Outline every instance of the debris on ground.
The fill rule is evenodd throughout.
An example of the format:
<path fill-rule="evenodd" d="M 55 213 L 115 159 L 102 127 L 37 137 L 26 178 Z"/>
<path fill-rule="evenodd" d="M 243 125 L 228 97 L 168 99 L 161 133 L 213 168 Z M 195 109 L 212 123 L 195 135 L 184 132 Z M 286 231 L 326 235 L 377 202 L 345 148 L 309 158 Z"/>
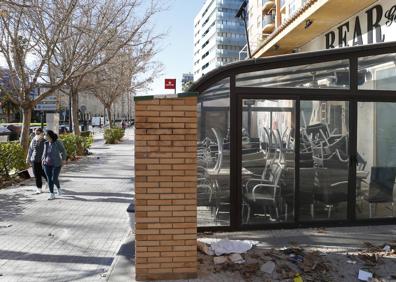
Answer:
<path fill-rule="evenodd" d="M 325 228 L 317 228 L 316 231 L 318 233 L 322 233 L 323 234 L 327 232 Z"/>
<path fill-rule="evenodd" d="M 242 254 L 240 253 L 245 253 L 250 250 L 253 246 L 252 242 L 247 241 L 235 240 L 230 240 L 225 239 L 217 241 L 211 244 L 211 249 L 214 251 L 215 255 L 219 256 L 225 254 L 230 254 L 237 253 Z"/>
<path fill-rule="evenodd" d="M 395 247 L 396 249 L 396 244 L 384 244 L 380 246 L 376 246 L 372 244 L 369 242 L 364 242 L 364 248 L 357 255 L 357 256 L 365 265 L 370 266 L 375 266 L 379 263 L 381 263 L 381 258 L 387 257 L 391 257 L 396 258 Z"/>
<path fill-rule="evenodd" d="M 214 264 L 223 264 L 227 262 L 228 260 L 227 256 L 218 256 L 213 258 Z"/>
<path fill-rule="evenodd" d="M 367 271 L 360 269 L 358 275 L 358 279 L 362 281 L 369 281 L 370 278 L 373 278 L 373 274 Z"/>
<path fill-rule="evenodd" d="M 228 273 L 237 280 L 246 281 L 287 281 L 291 282 L 342 281 L 357 281 L 357 277 L 363 277 L 362 281 L 394 281 L 393 273 L 387 273 L 396 266 L 396 242 L 390 242 L 377 246 L 366 242 L 362 248 L 346 252 L 330 250 L 325 248 L 315 248 L 299 245 L 295 242 L 282 248 L 272 249 L 260 247 L 256 242 L 235 240 L 223 240 L 212 238 L 199 238 L 198 242 L 200 275 L 222 273 Z M 395 265 L 389 266 L 390 262 Z M 387 267 L 383 266 L 387 263 Z"/>
<path fill-rule="evenodd" d="M 265 263 L 260 267 L 260 269 L 261 271 L 269 274 L 272 274 L 274 270 L 276 267 L 275 263 L 273 261 L 269 261 Z"/>
<path fill-rule="evenodd" d="M 236 253 L 229 255 L 228 258 L 232 263 L 241 264 L 245 262 L 245 261 L 241 255 Z"/>
<path fill-rule="evenodd" d="M 212 256 L 214 255 L 214 253 L 212 249 L 205 243 L 198 240 L 197 243 L 198 250 L 207 255 Z"/>
<path fill-rule="evenodd" d="M 385 252 L 390 252 L 391 251 L 391 247 L 389 245 L 385 245 L 383 249 Z"/>

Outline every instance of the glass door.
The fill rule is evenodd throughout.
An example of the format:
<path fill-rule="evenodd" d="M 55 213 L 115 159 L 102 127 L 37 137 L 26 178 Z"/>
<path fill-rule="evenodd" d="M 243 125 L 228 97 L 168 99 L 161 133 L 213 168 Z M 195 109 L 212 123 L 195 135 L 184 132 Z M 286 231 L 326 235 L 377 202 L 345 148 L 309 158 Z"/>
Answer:
<path fill-rule="evenodd" d="M 377 218 L 385 218 L 394 217 L 394 205 L 396 193 L 394 193 L 395 188 L 396 168 L 396 122 L 394 118 L 396 110 L 396 103 L 386 102 L 358 102 L 357 153 L 356 194 L 356 215 L 358 219 Z"/>
<path fill-rule="evenodd" d="M 242 151 L 241 168 L 242 224 L 264 224 L 294 221 L 294 190 L 295 182 L 294 177 L 295 147 L 294 143 L 295 125 L 295 100 L 246 99 L 242 99 L 242 132 L 241 137 Z"/>
<path fill-rule="evenodd" d="M 346 220 L 348 210 L 347 206 L 348 202 L 349 150 L 348 151 L 349 135 L 349 102 L 345 101 L 306 100 L 300 102 L 300 117 L 299 180 L 299 220 L 304 221 L 329 220 Z"/>

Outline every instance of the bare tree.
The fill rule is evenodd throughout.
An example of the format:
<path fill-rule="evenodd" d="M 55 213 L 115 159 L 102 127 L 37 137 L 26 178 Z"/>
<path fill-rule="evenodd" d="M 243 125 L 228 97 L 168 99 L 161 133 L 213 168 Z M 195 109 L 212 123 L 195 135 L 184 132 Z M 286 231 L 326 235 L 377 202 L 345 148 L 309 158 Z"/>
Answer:
<path fill-rule="evenodd" d="M 105 65 L 124 47 L 137 47 L 146 45 L 145 40 L 152 42 L 161 36 L 155 36 L 147 37 L 146 34 L 151 34 L 151 19 L 159 10 L 156 1 L 152 0 L 145 10 L 142 6 L 143 0 L 33 0 L 29 1 L 7 1 L 12 3 L 3 6 L 0 18 L 0 53 L 7 63 L 9 71 L 16 74 L 12 82 L 18 97 L 9 97 L 12 101 L 21 107 L 23 111 L 23 125 L 21 143 L 26 152 L 28 145 L 28 134 L 31 117 L 32 109 L 45 98 L 53 94 L 65 85 L 69 85 L 73 103 L 73 116 L 76 132 L 79 133 L 78 120 L 77 114 L 78 110 L 77 96 L 80 85 L 85 76 Z M 47 84 L 45 91 L 35 98 L 29 94 L 43 82 Z"/>
<path fill-rule="evenodd" d="M 146 44 L 133 48 L 129 47 L 124 49 L 111 60 L 108 64 L 104 66 L 91 76 L 92 80 L 89 82 L 92 86 L 92 92 L 98 100 L 102 103 L 106 110 L 111 128 L 113 126 L 112 113 L 112 107 L 114 103 L 124 95 L 133 95 L 130 93 L 135 93 L 140 90 L 146 89 L 156 76 L 161 75 L 162 65 L 152 60 L 156 53 L 153 42 L 146 42 Z"/>
<path fill-rule="evenodd" d="M 68 72 L 74 72 L 72 78 L 67 81 L 72 104 L 72 112 L 73 128 L 76 135 L 80 133 L 78 118 L 78 95 L 79 91 L 87 90 L 83 79 L 89 74 L 95 73 L 99 69 L 109 63 L 123 48 L 138 48 L 142 46 L 153 45 L 163 35 L 152 33 L 151 18 L 160 11 L 157 1 L 152 1 L 144 10 L 142 6 L 143 0 L 109 0 L 105 1 L 89 0 L 81 1 L 77 9 L 76 17 L 73 21 L 73 26 L 66 28 L 64 36 L 68 39 L 59 44 L 59 48 L 54 65 L 54 69 L 61 70 L 66 77 Z M 63 66 L 72 66 L 69 70 Z"/>
<path fill-rule="evenodd" d="M 14 75 L 10 75 L 10 83 L 15 91 L 16 96 L 9 96 L 10 100 L 21 108 L 23 112 L 23 126 L 22 130 L 21 143 L 25 151 L 27 151 L 29 139 L 29 127 L 31 119 L 32 110 L 37 103 L 61 87 L 67 81 L 67 77 L 57 77 L 51 86 L 38 97 L 32 97 L 31 94 L 38 85 L 40 78 L 47 75 L 47 63 L 54 55 L 57 44 L 62 40 L 62 31 L 69 23 L 70 16 L 73 12 L 77 4 L 77 0 L 71 0 L 66 8 L 60 11 L 57 1 L 34 0 L 32 6 L 28 7 L 17 5 L 2 5 L 3 12 L 0 16 L 0 53 L 7 64 L 9 72 Z"/>

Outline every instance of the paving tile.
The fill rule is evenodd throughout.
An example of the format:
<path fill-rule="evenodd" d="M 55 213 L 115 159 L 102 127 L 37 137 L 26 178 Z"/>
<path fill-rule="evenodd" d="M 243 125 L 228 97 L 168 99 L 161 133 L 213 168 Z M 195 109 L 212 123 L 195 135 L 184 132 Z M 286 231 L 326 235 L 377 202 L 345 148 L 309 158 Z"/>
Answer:
<path fill-rule="evenodd" d="M 81 160 L 70 163 L 61 170 L 60 182 L 65 194 L 53 201 L 47 201 L 48 194 L 33 195 L 34 184 L 32 179 L 24 182 L 24 186 L 0 190 L 0 275 L 0 281 L 105 281 L 101 274 L 108 271 L 119 248 L 129 230 L 128 218 L 126 210 L 134 195 L 133 190 L 133 130 L 128 130 L 124 142 L 116 145 L 104 145 L 101 134 L 95 136 L 95 142 L 92 150 L 93 154 Z"/>

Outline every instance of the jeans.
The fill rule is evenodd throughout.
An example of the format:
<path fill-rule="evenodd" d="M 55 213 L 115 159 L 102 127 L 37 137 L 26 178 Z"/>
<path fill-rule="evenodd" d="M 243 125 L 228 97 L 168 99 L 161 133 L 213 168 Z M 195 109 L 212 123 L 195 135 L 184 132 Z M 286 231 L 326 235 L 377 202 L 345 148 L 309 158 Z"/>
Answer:
<path fill-rule="evenodd" d="M 60 187 L 59 180 L 58 178 L 61 170 L 61 166 L 57 167 L 46 165 L 44 165 L 44 169 L 45 173 L 47 176 L 48 184 L 50 192 L 50 193 L 54 193 L 54 184 L 56 185 L 59 190 Z"/>
<path fill-rule="evenodd" d="M 33 162 L 32 165 L 33 171 L 33 175 L 34 173 L 37 188 L 41 189 L 42 187 L 42 178 L 43 176 L 46 181 L 47 179 L 47 178 L 42 166 L 41 162 Z"/>

